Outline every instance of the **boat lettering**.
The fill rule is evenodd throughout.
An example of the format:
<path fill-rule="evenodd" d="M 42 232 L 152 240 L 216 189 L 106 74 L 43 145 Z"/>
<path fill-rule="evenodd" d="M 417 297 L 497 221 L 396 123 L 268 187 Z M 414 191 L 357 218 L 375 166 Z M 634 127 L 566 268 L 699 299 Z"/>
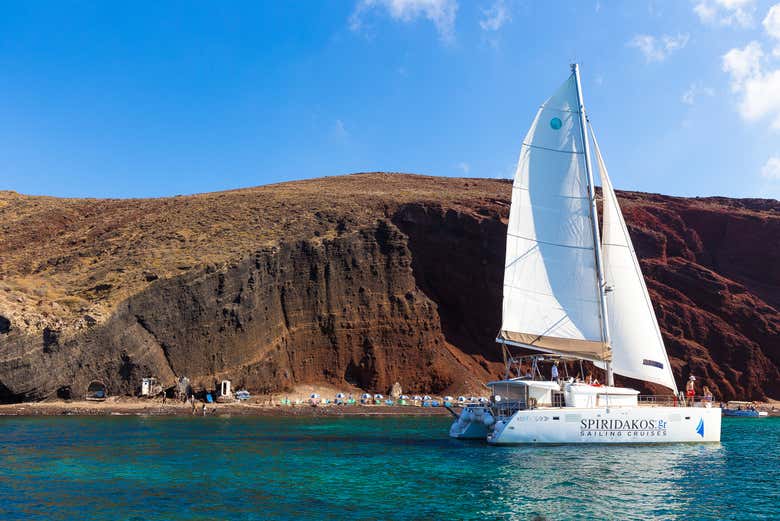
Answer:
<path fill-rule="evenodd" d="M 582 419 L 580 422 L 580 437 L 660 437 L 667 436 L 667 421 L 660 419 Z"/>

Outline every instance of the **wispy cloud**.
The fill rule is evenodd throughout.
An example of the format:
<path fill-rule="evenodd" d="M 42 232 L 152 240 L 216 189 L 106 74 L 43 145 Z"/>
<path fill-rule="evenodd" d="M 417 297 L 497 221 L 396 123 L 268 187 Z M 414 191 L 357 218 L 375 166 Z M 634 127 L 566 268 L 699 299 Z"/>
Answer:
<path fill-rule="evenodd" d="M 780 131 L 780 68 L 767 67 L 762 45 L 756 41 L 752 41 L 743 48 L 733 48 L 722 57 L 722 69 L 731 76 L 731 90 L 739 95 L 738 108 L 741 117 L 745 120 L 751 122 L 768 119 L 772 128 Z"/>
<path fill-rule="evenodd" d="M 780 40 L 780 2 L 770 7 L 762 23 L 765 30 L 770 37 Z"/>
<path fill-rule="evenodd" d="M 645 57 L 647 62 L 662 62 L 672 54 L 677 51 L 684 48 L 687 44 L 689 39 L 689 33 L 674 35 L 664 35 L 657 37 L 650 35 L 637 35 L 626 44 L 630 47 L 638 48 Z"/>
<path fill-rule="evenodd" d="M 458 6 L 457 0 L 359 0 L 349 19 L 350 28 L 354 31 L 361 31 L 364 27 L 366 14 L 374 10 L 384 11 L 394 20 L 402 22 L 411 22 L 421 18 L 427 19 L 434 24 L 441 40 L 448 44 L 455 40 L 455 23 Z"/>
<path fill-rule="evenodd" d="M 699 0 L 695 2 L 693 10 L 703 23 L 714 25 L 748 27 L 752 26 L 754 22 L 754 14 L 756 6 L 756 0 Z"/>
<path fill-rule="evenodd" d="M 349 140 L 350 134 L 346 127 L 344 123 L 341 119 L 336 119 L 331 129 L 331 135 L 335 140 L 343 142 Z"/>
<path fill-rule="evenodd" d="M 468 163 L 464 162 L 460 162 L 455 166 L 459 169 L 465 174 L 468 174 L 470 171 L 470 166 Z"/>
<path fill-rule="evenodd" d="M 772 180 L 780 180 L 780 156 L 771 156 L 763 166 L 761 170 L 761 177 Z"/>
<path fill-rule="evenodd" d="M 702 85 L 698 83 L 692 83 L 686 91 L 684 91 L 681 97 L 681 102 L 688 105 L 694 105 L 697 99 L 703 96 L 713 97 L 715 93 L 714 89 Z"/>
<path fill-rule="evenodd" d="M 498 31 L 502 26 L 511 21 L 511 16 L 505 4 L 504 0 L 496 0 L 490 8 L 483 10 L 483 18 L 478 22 L 481 28 L 486 31 Z"/>

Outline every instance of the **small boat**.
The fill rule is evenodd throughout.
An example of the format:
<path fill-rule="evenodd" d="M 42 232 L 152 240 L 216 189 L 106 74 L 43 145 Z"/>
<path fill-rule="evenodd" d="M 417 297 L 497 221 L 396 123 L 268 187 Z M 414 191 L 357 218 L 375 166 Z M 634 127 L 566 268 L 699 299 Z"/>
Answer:
<path fill-rule="evenodd" d="M 750 402 L 744 402 L 730 401 L 726 405 L 722 410 L 723 416 L 736 417 L 758 418 L 763 417 L 768 417 L 768 412 L 757 410 L 755 406 Z"/>

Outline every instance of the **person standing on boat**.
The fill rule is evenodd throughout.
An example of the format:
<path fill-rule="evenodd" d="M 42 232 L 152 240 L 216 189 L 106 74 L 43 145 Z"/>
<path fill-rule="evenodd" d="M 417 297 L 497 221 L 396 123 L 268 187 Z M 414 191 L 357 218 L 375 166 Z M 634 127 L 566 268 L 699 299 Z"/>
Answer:
<path fill-rule="evenodd" d="M 551 381 L 556 381 L 556 383 L 559 379 L 558 362 L 558 361 L 555 361 L 551 369 Z"/>
<path fill-rule="evenodd" d="M 688 381 L 686 385 L 686 397 L 690 402 L 692 406 L 695 401 L 695 376 L 690 376 Z"/>

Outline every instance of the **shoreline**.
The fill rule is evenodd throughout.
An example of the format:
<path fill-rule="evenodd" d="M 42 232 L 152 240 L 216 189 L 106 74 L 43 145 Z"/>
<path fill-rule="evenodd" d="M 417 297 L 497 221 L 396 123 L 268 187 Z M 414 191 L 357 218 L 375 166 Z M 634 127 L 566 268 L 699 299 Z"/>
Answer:
<path fill-rule="evenodd" d="M 164 404 L 158 400 L 137 400 L 98 401 L 75 401 L 28 402 L 13 404 L 0 404 L 0 417 L 9 416 L 19 417 L 52 416 L 185 416 L 202 417 L 203 402 L 195 402 L 195 413 L 191 404 L 171 401 Z M 307 404 L 283 406 L 252 403 L 235 403 L 205 403 L 206 416 L 309 417 L 350 417 L 437 416 L 449 416 L 447 409 L 443 407 L 368 405 L 322 405 L 312 406 Z"/>
<path fill-rule="evenodd" d="M 11 404 L 0 404 L 0 417 L 78 416 L 148 416 L 203 417 L 203 402 L 196 402 L 194 412 L 191 404 L 171 400 L 164 404 L 159 400 L 124 398 L 115 398 L 100 402 L 81 400 L 64 401 L 26 402 Z M 367 405 L 359 404 L 347 405 L 321 404 L 314 406 L 308 404 L 290 405 L 275 405 L 250 401 L 246 402 L 217 403 L 205 404 L 205 416 L 228 417 L 236 416 L 245 417 L 390 417 L 417 416 L 451 416 L 446 407 L 426 407 L 411 405 Z M 780 417 L 780 409 L 775 402 L 756 404 L 757 408 L 768 412 L 770 417 Z"/>

